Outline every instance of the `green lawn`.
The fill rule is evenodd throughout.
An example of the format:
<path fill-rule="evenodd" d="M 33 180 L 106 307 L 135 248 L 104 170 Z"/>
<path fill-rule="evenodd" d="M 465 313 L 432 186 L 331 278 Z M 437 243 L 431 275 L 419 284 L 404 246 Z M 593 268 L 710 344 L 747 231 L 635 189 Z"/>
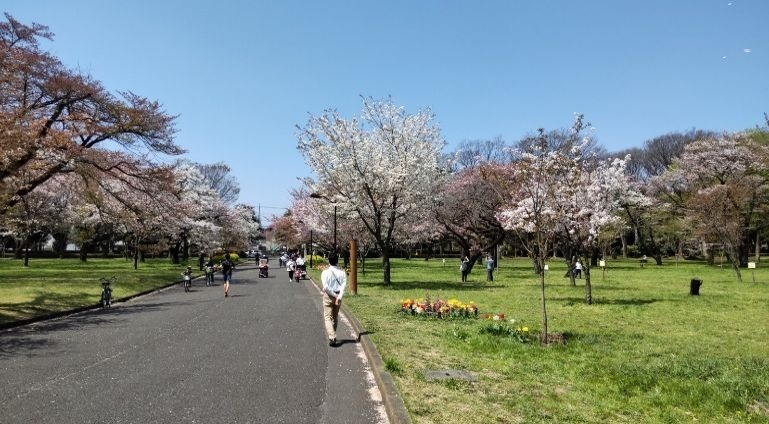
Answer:
<path fill-rule="evenodd" d="M 744 283 L 737 283 L 731 271 L 698 263 L 669 264 L 639 268 L 637 261 L 611 262 L 605 280 L 600 270 L 593 270 L 594 305 L 585 306 L 582 281 L 572 288 L 562 263 L 551 262 L 547 282 L 549 331 L 566 333 L 569 342 L 564 346 L 541 347 L 536 343 L 523 344 L 513 339 L 480 333 L 484 320 L 443 320 L 406 316 L 398 313 L 400 299 L 429 296 L 477 303 L 481 313 L 502 313 L 535 332 L 541 329 L 539 287 L 528 260 L 503 260 L 494 282 L 486 284 L 484 267 L 476 266 L 468 283 L 459 283 L 458 261 L 422 260 L 396 260 L 393 265 L 393 284 L 387 288 L 381 284 L 381 262 L 367 261 L 367 274 L 359 279 L 359 295 L 345 297 L 347 305 L 361 321 L 393 374 L 414 423 L 570 422 L 642 423 L 714 422 L 769 422 L 769 267 L 756 270 L 756 285 L 747 269 L 743 273 Z M 427 382 L 424 370 L 461 369 L 472 371 L 477 381 Z M 688 296 L 689 282 L 692 277 L 704 279 L 700 297 Z"/>
<path fill-rule="evenodd" d="M 147 260 L 134 270 L 131 262 L 124 259 L 90 259 L 84 263 L 76 259 L 31 259 L 28 268 L 22 267 L 22 261 L 5 258 L 0 260 L 0 324 L 54 312 L 64 311 L 79 307 L 99 303 L 101 292 L 100 277 L 117 276 L 117 281 L 113 286 L 113 297 L 120 298 L 165 285 L 178 280 L 184 267 L 180 265 L 171 265 L 167 259 Z"/>
<path fill-rule="evenodd" d="M 483 267 L 475 267 L 469 283 L 459 283 L 458 261 L 394 260 L 392 286 L 381 285 L 381 262 L 367 260 L 367 274 L 360 277 L 358 296 L 347 296 L 345 302 L 362 322 L 394 376 L 415 423 L 604 422 L 608 423 L 637 422 L 769 422 L 769 267 L 756 270 L 756 285 L 746 269 L 743 283 L 736 283 L 731 271 L 697 263 L 653 265 L 640 269 L 636 261 L 610 262 L 606 279 L 594 269 L 594 306 L 583 305 L 584 288 L 570 286 L 562 263 L 553 262 L 547 279 L 550 331 L 566 333 L 569 342 L 564 346 L 545 347 L 479 332 L 489 322 L 482 320 L 440 320 L 400 315 L 400 299 L 429 296 L 477 303 L 481 313 L 501 313 L 536 332 L 542 327 L 538 285 L 528 260 L 503 260 L 494 283 L 486 283 Z M 123 259 L 90 259 L 86 264 L 75 260 L 32 260 L 26 269 L 17 260 L 0 259 L 0 323 L 96 303 L 100 294 L 99 277 L 117 276 L 114 295 L 120 297 L 177 281 L 183 265 L 170 265 L 167 260 L 150 260 L 135 270 Z M 477 381 L 427 382 L 424 370 L 463 369 L 475 374 Z M 688 296 L 689 282 L 693 276 L 704 279 L 700 297 Z"/>

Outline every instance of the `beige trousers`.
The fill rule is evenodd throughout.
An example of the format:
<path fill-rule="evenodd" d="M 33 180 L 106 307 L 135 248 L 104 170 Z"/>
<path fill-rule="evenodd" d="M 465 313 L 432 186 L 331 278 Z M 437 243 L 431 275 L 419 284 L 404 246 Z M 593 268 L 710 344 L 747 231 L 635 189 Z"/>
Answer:
<path fill-rule="evenodd" d="M 323 297 L 324 322 L 327 335 L 329 340 L 336 338 L 336 332 L 338 324 L 338 317 L 340 306 L 335 304 L 336 299 L 324 292 Z"/>

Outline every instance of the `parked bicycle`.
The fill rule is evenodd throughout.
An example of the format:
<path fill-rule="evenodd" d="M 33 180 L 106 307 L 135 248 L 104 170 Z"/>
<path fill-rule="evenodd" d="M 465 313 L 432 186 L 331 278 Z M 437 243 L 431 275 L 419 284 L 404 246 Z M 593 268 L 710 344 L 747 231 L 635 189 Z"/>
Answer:
<path fill-rule="evenodd" d="M 101 295 L 101 307 L 106 309 L 107 308 L 111 308 L 112 289 L 111 286 L 112 283 L 116 282 L 116 276 L 106 278 L 102 278 L 100 279 L 102 287 L 103 287 Z"/>

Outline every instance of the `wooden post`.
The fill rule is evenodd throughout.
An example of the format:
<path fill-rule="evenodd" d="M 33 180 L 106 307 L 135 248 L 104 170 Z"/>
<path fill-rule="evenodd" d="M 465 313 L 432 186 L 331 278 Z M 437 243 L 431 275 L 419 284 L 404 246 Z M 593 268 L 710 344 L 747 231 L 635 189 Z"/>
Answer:
<path fill-rule="evenodd" d="M 357 241 L 354 239 L 350 241 L 350 274 L 349 278 L 350 286 L 350 294 L 357 294 Z"/>

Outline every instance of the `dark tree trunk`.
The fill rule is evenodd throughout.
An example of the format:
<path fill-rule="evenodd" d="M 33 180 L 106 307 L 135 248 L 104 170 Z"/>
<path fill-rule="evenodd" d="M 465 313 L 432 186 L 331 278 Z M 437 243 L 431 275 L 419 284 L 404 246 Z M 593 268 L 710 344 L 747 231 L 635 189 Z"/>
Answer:
<path fill-rule="evenodd" d="M 24 245 L 24 244 L 21 239 L 17 238 L 14 238 L 14 258 L 17 259 L 23 259 Z"/>
<path fill-rule="evenodd" d="M 383 285 L 391 285 L 391 270 L 390 255 L 390 251 L 389 247 L 383 247 L 382 250 L 383 272 Z"/>
<path fill-rule="evenodd" d="M 140 249 L 140 238 L 138 234 L 134 236 L 134 241 L 133 262 L 133 267 L 135 270 L 138 269 L 138 263 L 140 259 L 141 254 Z"/>
<path fill-rule="evenodd" d="M 590 269 L 591 265 L 589 265 L 587 261 L 582 261 L 584 262 L 583 267 L 583 271 L 585 278 L 585 302 L 587 305 L 591 305 L 593 300 L 592 293 L 592 287 L 591 282 Z"/>
<path fill-rule="evenodd" d="M 180 262 L 180 249 L 181 243 L 176 243 L 169 248 L 169 258 L 172 264 L 179 264 Z"/>
<path fill-rule="evenodd" d="M 89 242 L 83 242 L 80 248 L 79 254 L 79 258 L 81 262 L 86 262 L 87 260 L 87 254 L 89 246 Z"/>
<path fill-rule="evenodd" d="M 29 236 L 26 236 L 24 240 L 24 253 L 23 258 L 24 260 L 23 265 L 24 267 L 28 267 L 29 261 Z"/>
<path fill-rule="evenodd" d="M 57 255 L 60 259 L 64 258 L 65 253 L 68 240 L 66 233 L 61 232 L 61 233 L 53 233 L 54 241 L 54 250 L 56 251 Z"/>
<path fill-rule="evenodd" d="M 740 267 L 746 267 L 749 260 L 750 253 L 753 238 L 749 230 L 745 230 L 742 235 L 738 249 L 738 255 L 739 253 L 738 262 Z"/>
<path fill-rule="evenodd" d="M 190 258 L 190 251 L 189 240 L 188 238 L 185 234 L 182 240 L 182 258 L 185 262 L 186 261 Z"/>

